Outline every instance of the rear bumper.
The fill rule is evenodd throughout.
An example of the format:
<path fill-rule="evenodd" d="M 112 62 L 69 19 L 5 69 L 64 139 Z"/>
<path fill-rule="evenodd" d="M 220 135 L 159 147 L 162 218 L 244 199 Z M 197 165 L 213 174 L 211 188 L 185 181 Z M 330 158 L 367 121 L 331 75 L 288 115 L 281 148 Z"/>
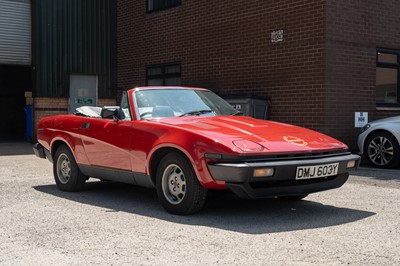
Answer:
<path fill-rule="evenodd" d="M 37 157 L 45 159 L 46 158 L 51 162 L 53 162 L 52 157 L 49 151 L 43 147 L 40 143 L 36 143 L 35 145 L 34 143 L 33 150 L 34 152 Z"/>
<path fill-rule="evenodd" d="M 343 185 L 347 180 L 349 175 L 349 171 L 356 169 L 360 162 L 360 156 L 351 154 L 323 158 L 273 161 L 259 162 L 221 163 L 214 163 L 208 165 L 211 174 L 215 180 L 224 181 L 229 189 L 239 196 L 245 198 L 263 198 L 307 194 L 337 188 Z M 333 164 L 338 163 L 338 170 L 337 175 L 325 177 L 296 180 L 297 167 L 311 166 Z M 254 169 L 273 168 L 275 173 L 271 176 L 263 177 L 253 177 Z M 348 168 L 348 161 L 355 161 L 355 167 Z"/>

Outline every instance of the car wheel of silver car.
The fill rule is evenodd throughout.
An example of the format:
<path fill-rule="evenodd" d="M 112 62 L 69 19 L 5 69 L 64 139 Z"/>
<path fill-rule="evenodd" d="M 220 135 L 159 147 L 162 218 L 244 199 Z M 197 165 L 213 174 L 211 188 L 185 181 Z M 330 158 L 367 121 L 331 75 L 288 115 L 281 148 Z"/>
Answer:
<path fill-rule="evenodd" d="M 84 185 L 87 178 L 82 173 L 77 165 L 72 153 L 69 148 L 65 145 L 60 145 L 57 149 L 54 156 L 53 167 L 53 171 L 56 184 L 59 189 L 65 191 L 77 191 L 83 188 Z"/>
<path fill-rule="evenodd" d="M 400 158 L 399 157 L 399 145 L 395 137 L 391 134 L 387 132 L 377 132 L 370 136 L 366 142 L 364 155 L 369 161 L 373 165 L 377 167 L 384 168 L 393 168 L 398 166 Z"/>
<path fill-rule="evenodd" d="M 156 181 L 157 192 L 160 202 L 167 211 L 174 214 L 189 214 L 197 212 L 202 208 L 205 203 L 207 191 L 199 182 L 190 162 L 185 156 L 177 152 L 173 152 L 166 155 L 161 161 L 158 167 Z"/>

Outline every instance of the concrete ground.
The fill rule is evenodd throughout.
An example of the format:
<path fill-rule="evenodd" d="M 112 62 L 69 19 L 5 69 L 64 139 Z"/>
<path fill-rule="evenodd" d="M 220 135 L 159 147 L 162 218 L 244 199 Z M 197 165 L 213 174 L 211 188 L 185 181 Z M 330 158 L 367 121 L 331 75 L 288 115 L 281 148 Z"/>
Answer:
<path fill-rule="evenodd" d="M 0 265 L 301 265 L 400 265 L 400 170 L 380 170 L 364 166 L 350 176 L 349 180 L 342 188 L 310 195 L 304 201 L 264 200 L 250 201 L 240 199 L 229 193 L 210 193 L 205 207 L 199 214 L 188 216 L 177 216 L 166 213 L 159 203 L 154 190 L 114 183 L 89 180 L 85 190 L 77 193 L 60 192 L 55 185 L 50 162 L 35 157 L 32 152 L 32 145 L 27 143 L 0 143 Z"/>

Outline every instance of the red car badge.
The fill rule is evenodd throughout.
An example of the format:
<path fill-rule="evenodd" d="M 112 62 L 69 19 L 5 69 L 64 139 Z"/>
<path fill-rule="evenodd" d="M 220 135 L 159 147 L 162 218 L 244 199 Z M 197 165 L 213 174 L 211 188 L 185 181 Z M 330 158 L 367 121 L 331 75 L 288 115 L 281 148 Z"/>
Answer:
<path fill-rule="evenodd" d="M 283 139 L 287 142 L 294 145 L 299 146 L 306 146 L 309 144 L 306 141 L 300 138 L 292 136 L 284 136 Z"/>

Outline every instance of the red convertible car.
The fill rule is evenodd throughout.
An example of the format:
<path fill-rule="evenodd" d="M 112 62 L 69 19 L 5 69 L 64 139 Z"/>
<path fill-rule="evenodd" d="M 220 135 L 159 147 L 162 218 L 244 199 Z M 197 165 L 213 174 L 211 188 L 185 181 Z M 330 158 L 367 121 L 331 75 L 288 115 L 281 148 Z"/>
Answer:
<path fill-rule="evenodd" d="M 189 214 L 199 211 L 205 203 L 208 190 L 229 189 L 242 198 L 271 198 L 280 197 L 292 199 L 301 199 L 311 193 L 340 187 L 348 180 L 349 171 L 358 168 L 360 157 L 349 152 L 346 145 L 326 135 L 300 127 L 276 122 L 255 119 L 241 114 L 229 104 L 211 91 L 200 88 L 176 87 L 143 87 L 129 90 L 123 95 L 120 106 L 106 107 L 80 107 L 75 114 L 46 117 L 41 120 L 37 129 L 38 142 L 34 147 L 35 154 L 39 157 L 48 159 L 52 162 L 55 181 L 59 189 L 66 191 L 76 191 L 82 189 L 86 180 L 90 177 L 156 188 L 160 202 L 168 212 L 176 214 Z"/>

